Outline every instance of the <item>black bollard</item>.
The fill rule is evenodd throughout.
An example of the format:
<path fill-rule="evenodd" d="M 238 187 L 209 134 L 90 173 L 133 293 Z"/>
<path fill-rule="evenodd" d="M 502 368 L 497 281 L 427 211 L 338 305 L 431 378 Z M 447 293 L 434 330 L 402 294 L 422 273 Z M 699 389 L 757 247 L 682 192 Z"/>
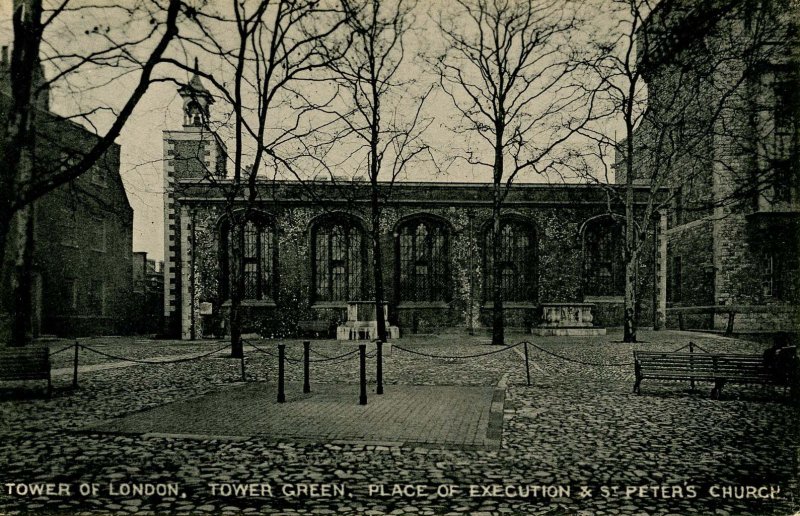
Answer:
<path fill-rule="evenodd" d="M 310 393 L 309 369 L 310 353 L 310 341 L 303 341 L 304 351 L 304 378 L 303 393 Z"/>
<path fill-rule="evenodd" d="M 73 369 L 73 381 L 72 385 L 75 390 L 78 386 L 78 375 L 79 353 L 79 344 L 77 340 L 75 342 L 74 356 Z"/>
<path fill-rule="evenodd" d="M 690 388 L 693 392 L 695 389 L 695 383 L 693 378 L 693 374 L 692 373 L 692 377 L 690 380 Z M 689 346 L 689 350 L 690 354 L 694 354 L 694 343 L 690 341 Z M 694 366 L 693 368 L 693 357 L 690 357 L 690 369 L 693 373 Z"/>
<path fill-rule="evenodd" d="M 241 366 L 241 372 L 242 382 L 246 382 L 245 358 L 244 352 L 242 352 L 242 355 L 240 360 Z"/>
<path fill-rule="evenodd" d="M 278 386 L 277 403 L 284 403 L 285 401 L 284 371 L 285 351 L 285 344 L 279 344 L 278 347 L 279 356 L 278 373 Z"/>
<path fill-rule="evenodd" d="M 531 384 L 530 376 L 529 363 L 529 357 L 528 344 L 526 341 L 524 344 L 525 363 L 526 367 L 527 385 L 530 386 Z"/>
<path fill-rule="evenodd" d="M 359 405 L 367 405 L 366 377 L 366 344 L 359 344 L 360 376 L 360 390 Z"/>
<path fill-rule="evenodd" d="M 377 350 L 376 351 L 376 356 L 377 362 L 376 369 L 377 383 L 376 394 L 381 395 L 384 393 L 383 386 L 383 382 L 382 351 L 382 346 L 383 342 L 379 339 L 376 343 Z"/>

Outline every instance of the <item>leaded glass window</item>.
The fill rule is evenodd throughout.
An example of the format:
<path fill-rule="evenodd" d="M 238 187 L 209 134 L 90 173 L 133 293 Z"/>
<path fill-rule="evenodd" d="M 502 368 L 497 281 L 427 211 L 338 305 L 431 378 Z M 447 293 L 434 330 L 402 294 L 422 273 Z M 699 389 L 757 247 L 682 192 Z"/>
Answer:
<path fill-rule="evenodd" d="M 231 292 L 230 286 L 237 280 L 233 277 L 235 267 L 231 267 L 238 255 L 243 283 L 242 300 L 271 300 L 274 296 L 275 274 L 274 266 L 276 259 L 275 235 L 274 226 L 266 219 L 256 216 L 252 216 L 237 230 L 227 223 L 223 227 L 226 237 L 228 250 L 227 255 L 226 274 L 224 287 L 227 294 Z"/>
<path fill-rule="evenodd" d="M 624 269 L 622 239 L 622 225 L 610 217 L 603 217 L 592 221 L 586 226 L 584 236 L 584 295 L 595 296 L 618 296 L 624 294 Z"/>
<path fill-rule="evenodd" d="M 447 301 L 449 296 L 448 273 L 448 233 L 445 225 L 437 221 L 426 219 L 414 219 L 403 224 L 398 230 L 399 276 L 399 297 L 401 301 Z"/>
<path fill-rule="evenodd" d="M 313 240 L 314 246 L 314 267 L 315 301 L 344 302 L 363 298 L 363 276 L 364 246 L 362 230 L 358 225 L 348 220 L 338 218 L 325 221 L 315 227 Z"/>
<path fill-rule="evenodd" d="M 506 301 L 521 302 L 536 301 L 536 268 L 535 233 L 532 225 L 520 220 L 507 219 L 501 221 L 499 255 L 499 270 L 501 281 L 502 300 Z M 493 256 L 493 234 L 491 225 L 486 229 L 484 250 L 485 298 L 491 300 L 494 277 Z"/>

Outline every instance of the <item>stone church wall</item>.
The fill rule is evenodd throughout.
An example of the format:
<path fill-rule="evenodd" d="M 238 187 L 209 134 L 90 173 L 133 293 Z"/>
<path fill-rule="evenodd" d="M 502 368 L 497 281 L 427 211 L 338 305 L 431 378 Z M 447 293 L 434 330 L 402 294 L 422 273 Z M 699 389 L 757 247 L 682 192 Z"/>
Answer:
<path fill-rule="evenodd" d="M 405 189 L 402 200 L 383 208 L 381 223 L 382 262 L 385 296 L 390 308 L 390 321 L 401 328 L 401 333 L 434 333 L 446 328 L 486 330 L 491 326 L 491 303 L 484 279 L 485 232 L 491 219 L 491 207 L 446 202 L 430 203 L 415 199 Z M 277 229 L 279 280 L 275 300 L 259 302 L 243 301 L 244 331 L 279 337 L 297 334 L 299 321 L 328 321 L 332 326 L 345 319 L 345 303 L 312 303 L 312 283 L 311 228 L 316 217 L 339 212 L 349 213 L 362 221 L 365 231 L 369 226 L 367 205 L 325 207 L 300 201 L 266 202 L 257 209 L 274 217 Z M 527 220 L 535 227 L 537 256 L 537 292 L 530 302 L 505 304 L 507 327 L 528 332 L 540 319 L 539 302 L 579 302 L 592 294 L 582 291 L 583 264 L 580 228 L 584 221 L 603 212 L 603 204 L 584 203 L 574 205 L 513 205 L 504 212 Z M 220 222 L 224 214 L 224 204 L 193 200 L 191 192 L 177 210 L 191 219 L 186 226 L 189 236 L 181 241 L 193 242 L 192 250 L 178 265 L 192 269 L 178 274 L 194 286 L 195 307 L 183 299 L 183 309 L 198 327 L 202 320 L 204 334 L 224 334 L 229 301 L 225 299 L 220 288 L 224 252 L 220 238 Z M 396 290 L 396 231 L 398 223 L 418 215 L 441 217 L 449 227 L 450 295 L 447 302 L 419 302 L 399 301 Z M 652 316 L 652 248 L 648 242 L 642 255 L 642 324 L 647 326 Z M 619 326 L 622 312 L 621 296 L 599 299 L 595 311 L 595 323 L 606 326 Z M 372 255 L 369 234 L 366 230 L 364 236 L 367 253 L 363 273 L 367 300 L 373 294 Z M 211 302 L 213 314 L 199 316 L 199 306 Z"/>

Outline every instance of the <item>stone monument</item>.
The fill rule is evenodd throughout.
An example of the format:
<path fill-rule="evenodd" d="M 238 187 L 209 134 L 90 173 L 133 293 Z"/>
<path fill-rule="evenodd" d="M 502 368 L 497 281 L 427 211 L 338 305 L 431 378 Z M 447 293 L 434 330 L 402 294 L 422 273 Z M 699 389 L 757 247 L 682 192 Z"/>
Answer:
<path fill-rule="evenodd" d="M 343 324 L 337 327 L 337 340 L 374 340 L 378 338 L 375 304 L 375 301 L 349 301 L 347 308 L 347 321 Z M 388 303 L 383 303 L 383 315 L 386 327 L 387 339 L 395 339 L 399 338 L 399 328 L 396 326 L 390 326 L 388 319 Z"/>

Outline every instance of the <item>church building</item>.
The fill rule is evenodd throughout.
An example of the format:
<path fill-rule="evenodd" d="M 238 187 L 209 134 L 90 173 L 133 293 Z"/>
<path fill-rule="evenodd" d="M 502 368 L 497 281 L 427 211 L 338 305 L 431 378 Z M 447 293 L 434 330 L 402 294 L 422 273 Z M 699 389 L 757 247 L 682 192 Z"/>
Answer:
<path fill-rule="evenodd" d="M 230 268 L 234 253 L 244 274 L 243 331 L 278 337 L 299 335 L 308 327 L 333 329 L 346 319 L 347 302 L 371 300 L 373 282 L 369 218 L 370 182 L 329 180 L 281 181 L 259 178 L 257 203 L 248 205 L 242 196 L 231 198 L 226 146 L 205 125 L 214 101 L 196 74 L 179 92 L 184 100 L 184 126 L 164 132 L 165 280 L 164 314 L 168 333 L 186 339 L 225 333 L 230 302 Z M 485 330 L 491 326 L 490 227 L 492 204 L 490 185 L 474 183 L 398 182 L 379 184 L 383 208 L 380 223 L 383 274 L 389 323 L 399 328 L 400 334 Z M 593 184 L 519 184 L 510 185 L 502 215 L 501 272 L 506 326 L 512 330 L 529 331 L 542 323 L 542 303 L 584 304 L 592 327 L 618 326 L 622 323 L 623 283 L 621 206 L 609 206 L 606 189 Z M 666 258 L 652 242 L 661 224 L 661 215 L 648 232 L 650 240 L 641 262 L 640 320 L 645 327 L 654 317 L 653 306 L 664 306 L 666 296 L 660 278 Z M 248 208 L 245 228 L 234 237 L 225 214 Z M 645 186 L 636 188 L 636 203 L 645 203 L 650 189 Z M 230 252 L 237 245 L 241 253 Z"/>

